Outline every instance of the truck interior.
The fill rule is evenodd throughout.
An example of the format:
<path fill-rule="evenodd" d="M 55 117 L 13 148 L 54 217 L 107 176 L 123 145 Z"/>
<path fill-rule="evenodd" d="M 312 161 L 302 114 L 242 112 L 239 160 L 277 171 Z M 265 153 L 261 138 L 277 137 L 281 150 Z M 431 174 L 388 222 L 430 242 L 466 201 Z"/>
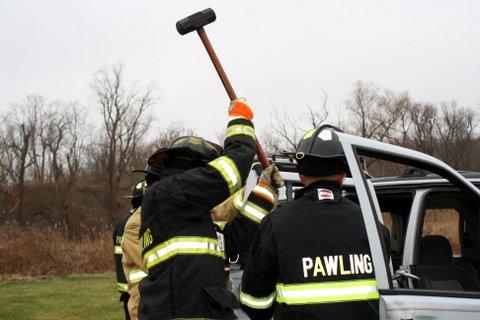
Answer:
<path fill-rule="evenodd" d="M 414 286 L 419 289 L 457 291 L 480 291 L 479 269 L 480 265 L 479 230 L 479 209 L 470 199 L 459 191 L 445 190 L 439 190 L 430 193 L 425 200 L 421 214 L 421 230 L 418 234 L 416 256 L 416 265 L 412 266 L 412 272 L 421 279 L 414 282 Z"/>
<path fill-rule="evenodd" d="M 376 191 L 376 194 L 382 214 L 383 223 L 389 231 L 390 237 L 390 254 L 394 271 L 398 270 L 402 264 L 403 253 L 404 249 L 406 232 L 410 213 L 414 195 L 414 191 L 404 190 L 389 189 L 387 190 L 380 190 Z M 354 202 L 358 203 L 358 198 L 352 189 L 345 196 Z"/>

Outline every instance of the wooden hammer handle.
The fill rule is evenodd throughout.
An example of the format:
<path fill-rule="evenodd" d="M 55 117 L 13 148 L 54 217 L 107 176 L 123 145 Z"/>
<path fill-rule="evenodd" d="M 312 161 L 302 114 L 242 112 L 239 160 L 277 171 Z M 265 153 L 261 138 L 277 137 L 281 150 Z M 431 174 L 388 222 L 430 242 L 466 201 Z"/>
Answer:
<path fill-rule="evenodd" d="M 223 68 L 216 54 L 206 33 L 203 27 L 196 30 L 215 68 L 226 91 L 230 100 L 232 101 L 238 98 Z M 260 144 L 257 138 L 255 138 L 255 150 L 257 154 L 259 160 L 263 168 L 267 168 L 270 164 L 263 149 Z"/>

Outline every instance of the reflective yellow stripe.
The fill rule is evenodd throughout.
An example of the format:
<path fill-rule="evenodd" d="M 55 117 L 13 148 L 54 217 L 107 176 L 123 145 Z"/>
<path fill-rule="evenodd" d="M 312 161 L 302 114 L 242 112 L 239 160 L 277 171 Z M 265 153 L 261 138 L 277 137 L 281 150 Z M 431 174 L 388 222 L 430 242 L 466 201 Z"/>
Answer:
<path fill-rule="evenodd" d="M 275 300 L 276 292 L 271 293 L 269 296 L 265 297 L 255 297 L 246 293 L 242 291 L 240 291 L 240 302 L 245 305 L 252 308 L 257 309 L 266 309 L 272 306 Z"/>
<path fill-rule="evenodd" d="M 122 247 L 120 246 L 115 246 L 114 249 L 114 254 L 122 255 L 123 253 Z"/>
<path fill-rule="evenodd" d="M 233 200 L 234 207 L 238 210 L 242 210 L 244 203 L 244 187 L 237 192 L 235 194 Z"/>
<path fill-rule="evenodd" d="M 226 132 L 225 137 L 226 138 L 236 135 L 246 135 L 251 137 L 254 139 L 256 138 L 255 131 L 256 130 L 252 127 L 247 125 L 232 125 L 228 127 Z"/>
<path fill-rule="evenodd" d="M 241 188 L 241 177 L 237 167 L 235 163 L 231 159 L 226 156 L 222 156 L 210 162 L 209 165 L 213 167 L 218 171 L 219 171 L 222 176 L 226 182 L 228 186 L 231 195 L 232 195 Z"/>
<path fill-rule="evenodd" d="M 280 303 L 284 303 L 288 305 L 315 304 L 320 303 L 332 303 L 378 299 L 379 295 L 377 288 L 377 282 L 372 278 L 367 280 L 339 281 L 333 281 L 317 283 L 295 284 L 284 284 L 278 283 L 276 287 L 277 293 L 276 301 Z"/>
<path fill-rule="evenodd" d="M 222 230 L 224 230 L 225 227 L 227 223 L 227 221 L 212 221 Z"/>
<path fill-rule="evenodd" d="M 117 282 L 117 290 L 123 292 L 127 292 L 127 289 L 128 287 L 126 283 L 123 283 Z"/>
<path fill-rule="evenodd" d="M 311 137 L 315 131 L 316 129 L 314 128 L 308 131 L 303 135 L 302 139 L 307 139 Z"/>
<path fill-rule="evenodd" d="M 132 284 L 140 282 L 141 280 L 147 276 L 147 274 L 141 270 L 139 269 L 133 269 L 129 271 L 129 280 Z"/>
<path fill-rule="evenodd" d="M 149 269 L 162 262 L 163 262 L 176 255 L 183 254 L 205 254 L 217 256 L 223 259 L 224 257 L 224 252 L 222 251 L 220 242 L 216 239 L 204 237 L 175 237 L 166 241 L 150 250 L 145 254 L 143 259 L 147 269 Z"/>
<path fill-rule="evenodd" d="M 274 194 L 267 188 L 263 187 L 259 185 L 256 185 L 253 190 L 254 193 L 256 193 L 260 194 L 269 200 L 270 200 L 271 203 L 274 203 Z"/>
<path fill-rule="evenodd" d="M 257 223 L 260 223 L 264 217 L 268 214 L 269 211 L 257 205 L 256 205 L 250 201 L 247 201 L 242 210 L 240 210 L 241 214 L 245 216 L 251 220 Z"/>

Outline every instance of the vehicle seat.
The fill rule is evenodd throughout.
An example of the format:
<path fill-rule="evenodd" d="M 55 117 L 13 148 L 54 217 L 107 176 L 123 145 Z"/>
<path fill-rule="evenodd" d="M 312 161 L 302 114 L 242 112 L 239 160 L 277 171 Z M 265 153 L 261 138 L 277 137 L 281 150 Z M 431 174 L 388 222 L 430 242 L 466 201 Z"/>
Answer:
<path fill-rule="evenodd" d="M 449 242 L 445 237 L 437 235 L 430 235 L 422 238 L 420 245 L 419 258 L 419 265 L 413 268 L 413 273 L 422 279 L 415 286 L 422 289 L 456 291 L 480 291 L 480 282 L 460 267 L 453 264 L 453 259 L 452 248 Z"/>
<path fill-rule="evenodd" d="M 469 261 L 465 259 L 460 257 L 461 258 L 453 258 L 453 264 L 461 268 L 475 278 L 475 279 L 480 281 L 480 278 L 478 273 L 473 264 Z"/>

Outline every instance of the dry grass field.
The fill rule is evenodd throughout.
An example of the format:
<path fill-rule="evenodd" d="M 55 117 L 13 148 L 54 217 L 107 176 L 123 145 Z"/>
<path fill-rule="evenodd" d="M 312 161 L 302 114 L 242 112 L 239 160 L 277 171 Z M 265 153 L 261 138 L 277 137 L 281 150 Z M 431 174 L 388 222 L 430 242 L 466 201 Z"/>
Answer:
<path fill-rule="evenodd" d="M 15 224 L 0 226 L 0 281 L 18 278 L 38 277 L 48 275 L 59 276 L 57 275 L 102 273 L 113 270 L 113 254 L 112 241 L 110 232 L 104 232 L 87 236 L 83 236 L 73 239 L 69 239 L 63 230 L 54 228 L 44 229 L 29 227 L 20 228 Z"/>
<path fill-rule="evenodd" d="M 113 271 L 114 266 L 111 234 L 109 230 L 72 239 L 68 238 L 62 229 L 43 229 L 31 227 L 21 228 L 15 225 L 7 225 L 0 226 L 0 282 L 16 279 L 29 279 L 50 276 L 61 276 L 73 274 L 95 274 Z M 446 236 L 450 241 L 455 253 L 459 253 L 458 215 L 453 211 L 440 214 L 433 214 L 427 213 L 423 234 L 438 234 Z M 384 221 L 387 226 L 392 223 L 385 214 Z"/>

